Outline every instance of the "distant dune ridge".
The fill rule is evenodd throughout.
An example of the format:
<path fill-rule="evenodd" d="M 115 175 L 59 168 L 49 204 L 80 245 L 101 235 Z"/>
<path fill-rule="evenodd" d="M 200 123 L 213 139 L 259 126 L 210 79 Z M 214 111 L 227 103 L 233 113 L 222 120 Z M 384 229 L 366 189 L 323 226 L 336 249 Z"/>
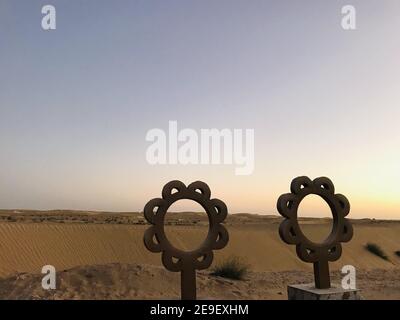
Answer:
<path fill-rule="evenodd" d="M 167 287 L 174 288 L 170 294 L 178 296 L 179 275 L 164 271 L 161 267 L 161 255 L 148 252 L 143 245 L 143 232 L 147 228 L 141 213 L 119 213 L 71 211 L 51 211 L 47 212 L 31 211 L 1 210 L 0 215 L 0 279 L 0 298 L 10 297 L 10 286 L 18 287 L 19 295 L 10 298 L 50 298 L 97 298 L 121 298 L 125 297 L 142 298 L 162 297 Z M 214 264 L 231 255 L 242 257 L 250 266 L 252 273 L 247 282 L 238 282 L 209 277 L 208 272 L 202 272 L 203 282 L 216 289 L 209 293 L 215 297 L 242 298 L 240 294 L 229 296 L 220 296 L 224 292 L 217 289 L 218 285 L 235 287 L 250 299 L 251 295 L 244 286 L 256 280 L 267 283 L 272 281 L 269 277 L 277 273 L 286 274 L 297 282 L 310 281 L 312 265 L 301 262 L 297 257 L 294 248 L 283 243 L 278 235 L 279 217 L 244 214 L 230 215 L 226 223 L 230 236 L 230 242 L 224 250 L 215 252 Z M 400 221 L 378 221 L 365 219 L 353 221 L 354 229 L 354 237 L 351 242 L 343 244 L 343 256 L 339 261 L 331 264 L 331 270 L 339 270 L 344 264 L 351 264 L 357 267 L 366 285 L 369 276 L 379 282 L 382 292 L 376 293 L 379 298 L 384 296 L 385 278 L 380 279 L 378 274 L 386 274 L 390 297 L 400 299 L 400 282 L 397 276 L 400 270 L 400 259 L 394 252 L 400 250 Z M 207 221 L 204 214 L 196 213 L 168 213 L 169 218 L 166 230 L 173 243 L 183 248 L 189 249 L 201 242 L 207 231 Z M 62 293 L 58 290 L 58 295 L 46 296 L 40 287 L 29 292 L 24 291 L 26 286 L 21 284 L 42 276 L 40 272 L 42 267 L 47 264 L 54 265 L 64 284 L 72 281 Z M 329 233 L 330 227 L 328 219 L 301 219 L 305 223 L 302 228 L 306 234 L 321 238 Z M 132 288 L 126 287 L 118 289 L 110 283 L 111 291 L 93 290 L 93 285 L 100 274 L 105 274 L 103 281 L 115 281 L 124 275 L 129 279 L 133 277 Z M 141 278 L 139 270 L 143 270 L 143 280 L 149 272 L 163 279 L 155 294 L 134 287 Z M 273 286 L 274 292 L 253 292 L 254 298 L 284 298 L 286 294 L 284 287 L 286 283 L 282 281 Z M 364 247 L 367 242 L 377 243 L 388 254 L 390 261 L 386 261 L 368 252 Z M 75 281 L 79 281 L 83 296 L 74 293 Z M 81 280 L 75 280 L 87 271 L 90 277 L 83 275 Z M 132 276 L 128 276 L 133 269 Z"/>

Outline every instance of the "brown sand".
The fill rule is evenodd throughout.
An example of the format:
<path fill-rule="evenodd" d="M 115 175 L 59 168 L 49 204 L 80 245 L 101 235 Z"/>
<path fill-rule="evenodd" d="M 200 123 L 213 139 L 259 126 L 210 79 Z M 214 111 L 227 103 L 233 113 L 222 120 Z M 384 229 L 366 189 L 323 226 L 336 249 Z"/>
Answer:
<path fill-rule="evenodd" d="M 42 212 L 28 211 L 1 211 L 0 216 L 0 278 L 0 298 L 124 298 L 174 297 L 178 295 L 179 276 L 161 269 L 160 255 L 151 253 L 144 248 L 142 237 L 146 227 L 139 213 L 124 213 L 116 214 L 61 211 Z M 215 252 L 214 265 L 230 255 L 241 256 L 250 266 L 251 272 L 247 280 L 238 282 L 211 277 L 205 272 L 200 273 L 199 294 L 222 298 L 285 298 L 285 286 L 287 281 L 294 283 L 311 281 L 312 265 L 301 262 L 297 257 L 293 246 L 286 246 L 279 238 L 277 229 L 281 219 L 276 217 L 242 214 L 231 216 L 226 223 L 230 234 L 230 242 L 225 249 Z M 398 275 L 400 270 L 400 258 L 393 253 L 400 249 L 400 223 L 395 221 L 354 220 L 354 237 L 351 242 L 343 245 L 343 256 L 339 261 L 331 264 L 331 270 L 337 270 L 347 263 L 357 267 L 359 283 L 369 288 L 365 294 L 366 298 L 387 298 L 400 299 L 400 283 Z M 207 222 L 202 215 L 194 213 L 173 214 L 168 230 L 172 241 L 185 248 L 193 248 L 193 243 L 199 243 L 207 230 Z M 48 264 L 54 265 L 58 271 L 74 268 L 59 274 L 61 285 L 57 293 L 40 293 L 41 267 Z M 326 219 L 303 219 L 305 224 L 303 228 L 304 232 L 321 237 L 330 231 Z M 368 252 L 363 246 L 368 242 L 376 243 L 388 254 L 390 261 L 386 261 Z M 181 219 L 189 216 L 190 226 Z M 16 273 L 33 273 L 20 275 L 15 279 Z M 85 271 L 91 274 L 87 279 Z M 233 290 L 226 291 L 227 287 Z"/>
<path fill-rule="evenodd" d="M 180 279 L 179 274 L 170 272 L 161 267 L 146 265 L 118 264 L 83 266 L 61 271 L 57 275 L 57 290 L 43 290 L 41 286 L 42 274 L 19 274 L 0 281 L 0 299 L 179 299 L 180 293 Z M 208 272 L 200 271 L 197 275 L 197 291 L 199 299 L 266 299 L 270 300 L 287 299 L 286 285 L 296 283 L 307 283 L 312 282 L 312 273 L 300 271 L 264 272 L 249 272 L 243 280 L 232 280 L 213 276 Z M 400 275 L 398 271 L 394 270 L 373 269 L 373 270 L 359 272 L 357 278 L 357 286 L 360 290 L 363 299 L 400 299 Z M 332 279 L 334 283 L 340 283 L 339 272 L 332 272 Z"/>

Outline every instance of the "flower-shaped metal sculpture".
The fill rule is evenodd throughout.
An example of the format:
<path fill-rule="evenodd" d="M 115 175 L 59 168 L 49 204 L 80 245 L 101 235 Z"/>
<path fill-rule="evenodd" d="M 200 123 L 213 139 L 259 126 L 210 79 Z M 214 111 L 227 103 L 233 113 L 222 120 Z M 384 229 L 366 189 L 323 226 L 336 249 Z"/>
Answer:
<path fill-rule="evenodd" d="M 207 184 L 199 181 L 192 183 L 188 186 L 179 181 L 171 181 L 165 185 L 162 191 L 162 198 L 156 198 L 149 201 L 144 208 L 144 215 L 146 219 L 152 226 L 145 231 L 144 238 L 144 243 L 147 249 L 152 252 L 162 252 L 162 262 L 165 268 L 173 272 L 181 272 L 181 298 L 185 300 L 196 300 L 196 270 L 206 269 L 211 265 L 213 258 L 213 250 L 225 247 L 228 242 L 229 238 L 228 232 L 222 224 L 228 213 L 225 203 L 218 199 L 210 199 L 211 192 Z M 187 199 L 192 200 L 200 204 L 207 213 L 209 221 L 209 227 L 207 236 L 203 243 L 196 249 L 192 251 L 183 251 L 173 246 L 165 235 L 164 224 L 165 216 L 169 207 L 175 202 L 183 199 Z"/>
<path fill-rule="evenodd" d="M 335 261 L 340 258 L 342 251 L 341 242 L 346 242 L 350 241 L 353 235 L 353 229 L 348 219 L 344 218 L 350 213 L 350 206 L 349 202 L 345 196 L 341 194 L 335 194 L 334 186 L 330 179 L 325 177 L 316 178 L 313 182 L 306 176 L 295 178 L 291 184 L 291 193 L 284 194 L 280 196 L 277 202 L 277 208 L 279 212 L 285 219 L 281 224 L 279 230 L 280 237 L 285 243 L 296 245 L 296 251 L 299 258 L 304 261 L 314 264 L 314 269 L 315 287 L 321 289 L 330 288 L 329 261 Z M 333 225 L 332 230 L 328 237 L 321 243 L 316 243 L 308 239 L 303 233 L 299 225 L 297 213 L 300 203 L 306 196 L 311 194 L 315 194 L 323 198 L 328 204 L 331 210 L 333 217 Z"/>

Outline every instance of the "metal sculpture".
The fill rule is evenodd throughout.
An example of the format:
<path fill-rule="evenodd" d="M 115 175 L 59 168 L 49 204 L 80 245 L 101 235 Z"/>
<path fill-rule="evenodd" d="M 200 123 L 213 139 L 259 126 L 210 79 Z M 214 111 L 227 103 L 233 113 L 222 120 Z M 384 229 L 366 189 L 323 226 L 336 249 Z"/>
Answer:
<path fill-rule="evenodd" d="M 353 235 L 353 229 L 349 220 L 345 218 L 350 213 L 350 206 L 349 202 L 345 196 L 341 194 L 335 194 L 334 186 L 332 182 L 329 178 L 323 177 L 318 178 L 312 181 L 306 176 L 295 178 L 292 182 L 290 187 L 291 193 L 284 194 L 280 196 L 277 202 L 277 208 L 279 212 L 285 219 L 281 224 L 279 230 L 280 237 L 285 243 L 296 245 L 296 251 L 299 258 L 305 262 L 313 263 L 314 271 L 315 287 L 321 289 L 331 288 L 329 269 L 329 261 L 335 261 L 340 258 L 342 251 L 341 242 L 346 242 L 350 241 Z M 331 210 L 333 217 L 333 226 L 330 235 L 321 243 L 316 243 L 308 239 L 303 233 L 299 225 L 297 211 L 301 202 L 306 196 L 311 194 L 315 194 L 323 198 L 328 204 Z"/>
<path fill-rule="evenodd" d="M 144 238 L 144 243 L 147 249 L 152 252 L 162 252 L 162 262 L 166 269 L 173 272 L 181 272 L 181 299 L 186 300 L 196 300 L 196 270 L 200 270 L 208 268 L 211 264 L 213 259 L 213 250 L 224 248 L 228 242 L 229 238 L 228 232 L 221 223 L 225 220 L 228 212 L 225 203 L 218 199 L 210 199 L 211 191 L 206 183 L 198 181 L 192 183 L 188 186 L 179 181 L 171 181 L 165 185 L 162 191 L 162 198 L 156 198 L 149 201 L 144 208 L 144 215 L 146 219 L 152 226 L 145 231 Z M 209 227 L 207 236 L 203 243 L 196 249 L 192 251 L 183 251 L 174 247 L 170 242 L 166 236 L 164 228 L 165 216 L 170 206 L 175 202 L 184 199 L 193 200 L 201 205 L 207 213 L 209 221 Z"/>

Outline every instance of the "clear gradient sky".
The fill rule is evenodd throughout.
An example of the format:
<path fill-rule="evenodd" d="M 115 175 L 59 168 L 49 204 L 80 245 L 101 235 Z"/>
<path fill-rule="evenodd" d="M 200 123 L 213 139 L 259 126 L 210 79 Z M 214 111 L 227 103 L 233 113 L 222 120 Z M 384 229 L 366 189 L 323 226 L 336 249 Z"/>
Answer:
<path fill-rule="evenodd" d="M 298 175 L 327 176 L 333 180 L 337 191 L 346 195 L 352 206 L 351 217 L 400 218 L 400 0 L 329 1 L 205 0 L 200 1 L 152 0 L 132 1 L 68 0 L 0 0 L 0 208 L 116 210 L 129 211 L 141 210 L 148 199 L 160 196 L 162 186 L 171 179 L 179 179 L 187 183 L 201 179 L 209 184 L 214 196 L 224 200 L 231 212 L 274 213 L 277 196 L 289 190 L 290 181 Z M 153 128 L 167 129 L 169 120 L 177 120 L 179 128 L 255 128 L 255 172 L 249 176 L 234 176 L 234 165 L 151 166 L 146 162 L 145 153 L 149 143 L 145 141 L 146 132 Z M 57 30 L 48 32 L 41 30 L 41 7 L 48 3 L 57 8 Z M 344 31 L 341 27 L 341 6 L 350 3 L 357 8 L 357 31 Z"/>

